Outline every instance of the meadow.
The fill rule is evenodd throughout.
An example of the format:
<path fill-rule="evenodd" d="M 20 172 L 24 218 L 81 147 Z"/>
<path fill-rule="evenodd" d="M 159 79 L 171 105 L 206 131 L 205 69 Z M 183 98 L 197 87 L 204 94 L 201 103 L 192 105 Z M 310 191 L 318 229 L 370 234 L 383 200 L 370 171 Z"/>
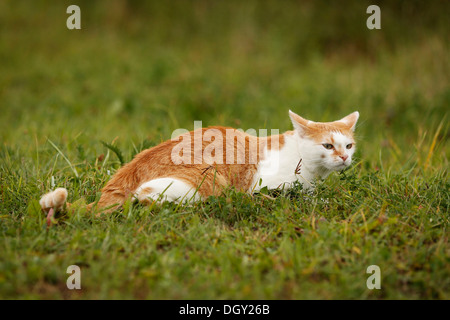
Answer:
<path fill-rule="evenodd" d="M 449 198 L 449 139 L 450 71 L 448 1 L 369 1 L 315 2 L 199 1 L 144 2 L 120 1 L 80 1 L 82 30 L 67 30 L 66 25 L 68 1 L 39 1 L 0 1 L 0 299 L 450 299 Z M 203 126 L 220 125 L 242 128 L 291 130 L 288 109 L 315 121 L 333 121 L 357 110 L 361 114 L 356 131 L 358 151 L 352 167 L 321 182 L 311 197 L 303 194 L 300 188 L 249 195 L 230 189 L 221 196 L 190 205 L 166 203 L 149 207 L 133 204 L 100 219 L 79 209 L 72 215 L 57 215 L 49 227 L 38 205 L 39 196 L 57 186 L 69 189 L 69 201 L 80 205 L 98 199 L 99 191 L 117 169 L 139 152 L 168 139 L 177 128 L 193 129 L 194 120 L 202 120 Z M 382 30 L 368 30 L 366 7 L 375 3 L 381 7 Z M 82 290 L 69 290 L 66 285 L 68 265 L 80 266 Z M 381 269 L 381 289 L 368 290 L 366 269 L 373 264 Z"/>

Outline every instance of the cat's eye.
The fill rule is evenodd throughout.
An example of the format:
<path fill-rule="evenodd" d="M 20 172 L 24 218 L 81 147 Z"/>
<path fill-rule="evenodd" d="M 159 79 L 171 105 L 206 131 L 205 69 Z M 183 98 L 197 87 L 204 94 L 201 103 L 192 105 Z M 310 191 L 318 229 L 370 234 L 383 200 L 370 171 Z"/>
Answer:
<path fill-rule="evenodd" d="M 349 149 L 351 149 L 353 145 L 354 144 L 347 144 L 346 148 Z"/>
<path fill-rule="evenodd" d="M 333 149 L 334 148 L 332 144 L 323 144 L 324 148 L 329 149 Z"/>

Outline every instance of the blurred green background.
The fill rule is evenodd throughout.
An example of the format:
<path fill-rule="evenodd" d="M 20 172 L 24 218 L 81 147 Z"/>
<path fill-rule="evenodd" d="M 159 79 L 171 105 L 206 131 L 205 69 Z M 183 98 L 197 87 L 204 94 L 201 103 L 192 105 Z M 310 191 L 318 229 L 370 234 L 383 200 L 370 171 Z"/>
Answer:
<path fill-rule="evenodd" d="M 0 227 L 0 297 L 57 298 L 287 298 L 448 298 L 448 156 L 448 114 L 450 102 L 449 1 L 252 1 L 129 1 L 123 0 L 87 1 L 1 0 L 0 5 Z M 241 128 L 290 130 L 289 108 L 311 121 L 334 121 L 358 109 L 361 115 L 357 127 L 358 155 L 347 179 L 337 175 L 330 176 L 319 198 L 329 198 L 329 204 L 304 201 L 301 195 L 270 200 L 232 195 L 191 209 L 166 206 L 150 211 L 139 208 L 126 219 L 114 216 L 105 220 L 74 216 L 47 230 L 33 202 L 55 185 L 70 189 L 69 201 L 83 197 L 90 202 L 119 165 L 117 157 L 101 141 L 114 145 L 128 162 L 138 151 L 170 138 L 175 128 L 193 129 L 194 120 L 202 120 L 204 126 L 221 125 Z M 381 264 L 384 274 L 382 292 L 368 292 L 364 281 L 355 282 L 355 275 L 371 263 Z M 65 267 L 75 261 L 90 270 L 83 283 L 88 289 L 81 294 L 67 292 Z M 373 3 L 381 7 L 381 30 L 368 30 L 366 8 Z M 68 30 L 66 8 L 74 3 L 81 8 L 81 30 Z M 317 233 L 316 224 L 320 220 L 323 226 Z"/>
<path fill-rule="evenodd" d="M 407 151 L 426 131 L 430 136 L 448 112 L 449 98 L 449 1 L 375 1 L 381 8 L 381 30 L 370 30 L 366 28 L 367 8 L 371 1 L 283 1 L 172 1 L 165 3 L 158 1 L 117 1 L 76 1 L 81 9 L 82 30 L 67 30 L 66 25 L 68 1 L 1 1 L 0 6 L 0 110 L 0 137 L 4 145 L 44 143 L 47 137 L 68 142 L 76 136 L 81 145 L 96 140 L 112 141 L 118 135 L 118 144 L 124 147 L 147 138 L 156 142 L 170 138 L 171 131 L 180 127 L 192 129 L 194 120 L 202 120 L 204 125 L 228 125 L 245 129 L 278 128 L 282 131 L 291 129 L 287 114 L 288 108 L 315 121 L 332 121 L 358 109 L 362 113 L 358 130 L 365 156 L 372 158 L 392 147 Z M 98 153 L 103 147 L 99 142 L 90 146 Z"/>

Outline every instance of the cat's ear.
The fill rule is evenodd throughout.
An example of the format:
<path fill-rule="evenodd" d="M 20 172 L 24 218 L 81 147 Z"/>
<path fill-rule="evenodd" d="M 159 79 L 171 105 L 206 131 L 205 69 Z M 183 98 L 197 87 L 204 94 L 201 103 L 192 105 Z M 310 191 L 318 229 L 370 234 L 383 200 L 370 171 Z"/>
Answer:
<path fill-rule="evenodd" d="M 344 123 L 353 131 L 355 131 L 355 127 L 359 117 L 359 113 L 360 112 L 356 111 L 339 120 L 339 122 L 343 122 Z"/>
<path fill-rule="evenodd" d="M 309 129 L 308 126 L 309 121 L 303 118 L 290 110 L 289 111 L 289 115 L 293 125 L 294 129 L 296 130 L 302 135 Z"/>

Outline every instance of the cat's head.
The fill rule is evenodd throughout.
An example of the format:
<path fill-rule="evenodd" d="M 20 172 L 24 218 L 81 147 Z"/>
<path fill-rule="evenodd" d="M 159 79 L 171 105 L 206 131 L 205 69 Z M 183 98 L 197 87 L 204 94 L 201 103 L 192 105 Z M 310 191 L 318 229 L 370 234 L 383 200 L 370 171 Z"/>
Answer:
<path fill-rule="evenodd" d="M 305 119 L 289 110 L 289 115 L 293 124 L 295 133 L 301 137 L 300 144 L 302 155 L 309 164 L 316 166 L 318 170 L 338 171 L 347 167 L 351 164 L 353 155 L 355 151 L 355 147 L 354 130 L 359 116 L 359 112 L 354 112 L 347 116 L 339 120 L 332 122 L 327 122 L 323 123 L 310 121 Z"/>

